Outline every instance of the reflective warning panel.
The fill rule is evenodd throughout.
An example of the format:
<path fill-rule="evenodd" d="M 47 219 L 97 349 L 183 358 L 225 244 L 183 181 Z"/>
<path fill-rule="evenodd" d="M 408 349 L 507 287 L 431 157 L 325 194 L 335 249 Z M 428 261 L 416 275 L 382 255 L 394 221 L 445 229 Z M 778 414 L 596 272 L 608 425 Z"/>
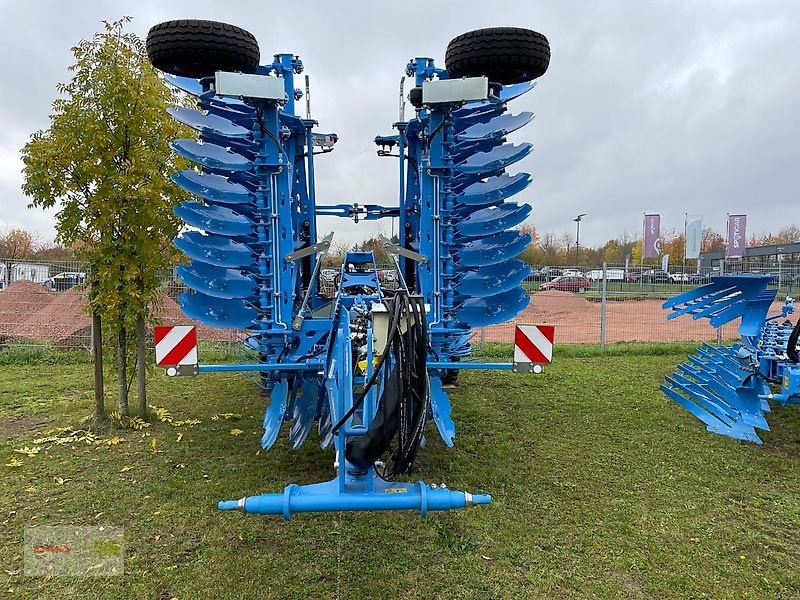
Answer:
<path fill-rule="evenodd" d="M 175 367 L 185 365 L 197 365 L 198 361 L 196 328 L 192 326 L 158 326 L 154 328 L 154 336 L 157 367 Z"/>
<path fill-rule="evenodd" d="M 515 330 L 514 345 L 513 370 L 517 372 L 527 372 L 542 373 L 542 364 L 550 364 L 552 360 L 555 326 L 549 325 L 517 325 Z"/>

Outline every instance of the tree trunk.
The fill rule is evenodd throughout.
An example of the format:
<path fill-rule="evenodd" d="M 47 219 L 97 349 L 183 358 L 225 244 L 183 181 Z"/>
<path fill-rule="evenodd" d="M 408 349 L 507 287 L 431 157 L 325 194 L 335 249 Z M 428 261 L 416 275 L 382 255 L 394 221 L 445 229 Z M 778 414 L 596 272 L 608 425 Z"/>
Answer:
<path fill-rule="evenodd" d="M 127 372 L 127 332 L 124 327 L 120 330 L 118 338 L 117 360 L 118 396 L 118 410 L 122 418 L 129 416 L 128 401 Z"/>
<path fill-rule="evenodd" d="M 145 420 L 150 420 L 147 409 L 146 386 L 146 346 L 145 323 L 143 317 L 138 317 L 136 324 L 137 362 L 137 384 L 138 408 L 139 416 Z"/>
<path fill-rule="evenodd" d="M 100 314 L 93 311 L 92 318 L 92 350 L 94 366 L 94 382 L 95 404 L 95 421 L 100 421 L 105 418 L 104 395 L 103 366 L 102 322 Z"/>

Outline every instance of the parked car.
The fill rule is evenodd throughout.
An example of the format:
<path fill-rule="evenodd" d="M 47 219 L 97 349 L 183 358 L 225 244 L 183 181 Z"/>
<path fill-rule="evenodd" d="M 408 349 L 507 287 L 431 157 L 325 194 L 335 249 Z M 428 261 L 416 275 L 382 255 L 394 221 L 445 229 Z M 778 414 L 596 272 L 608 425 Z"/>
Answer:
<path fill-rule="evenodd" d="M 554 279 L 563 275 L 562 269 L 554 267 L 543 267 L 540 272 L 542 276 L 542 281 L 549 281 Z"/>
<path fill-rule="evenodd" d="M 685 273 L 677 272 L 669 274 L 670 278 L 673 283 L 689 283 L 689 274 Z"/>
<path fill-rule="evenodd" d="M 381 283 L 393 282 L 397 280 L 397 272 L 393 269 L 382 269 L 378 271 L 378 278 Z"/>
<path fill-rule="evenodd" d="M 551 281 L 543 283 L 539 288 L 540 291 L 553 290 L 566 291 L 582 293 L 589 289 L 592 283 L 585 277 L 563 275 L 558 277 Z"/>
<path fill-rule="evenodd" d="M 696 284 L 704 284 L 710 282 L 710 277 L 708 273 L 694 273 L 689 276 L 689 283 Z"/>
<path fill-rule="evenodd" d="M 569 268 L 564 270 L 561 274 L 564 276 L 577 277 L 584 277 L 585 279 L 586 275 L 583 272 L 577 269 Z"/>
<path fill-rule="evenodd" d="M 81 284 L 85 283 L 86 274 L 83 272 L 62 272 L 50 278 L 46 279 L 43 283 L 46 288 L 55 291 L 65 291 Z"/>
<path fill-rule="evenodd" d="M 638 283 L 641 279 L 641 272 L 632 270 L 629 271 L 625 277 L 625 281 L 629 283 Z"/>
<path fill-rule="evenodd" d="M 659 283 L 671 283 L 672 279 L 668 273 L 662 270 L 658 269 L 650 269 L 643 272 L 640 280 L 644 283 L 648 283 L 652 284 Z"/>
<path fill-rule="evenodd" d="M 606 281 L 625 281 L 626 278 L 624 269 L 616 268 L 608 268 L 606 271 Z M 591 269 L 585 276 L 591 281 L 602 281 L 603 277 L 603 269 Z"/>

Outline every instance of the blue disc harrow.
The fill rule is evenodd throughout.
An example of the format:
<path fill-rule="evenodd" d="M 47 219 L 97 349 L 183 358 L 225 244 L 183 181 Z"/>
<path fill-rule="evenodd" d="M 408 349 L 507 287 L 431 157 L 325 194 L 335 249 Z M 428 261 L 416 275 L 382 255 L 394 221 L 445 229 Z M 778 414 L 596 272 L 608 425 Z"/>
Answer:
<path fill-rule="evenodd" d="M 512 369 L 512 363 L 461 362 L 471 351 L 472 327 L 499 323 L 514 317 L 528 305 L 529 295 L 520 285 L 531 269 L 517 257 L 532 240 L 516 229 L 531 213 L 531 205 L 516 200 L 532 181 L 531 174 L 507 172 L 532 151 L 531 143 L 509 143 L 506 136 L 532 122 L 532 112 L 509 113 L 508 103 L 535 88 L 533 80 L 545 71 L 550 51 L 543 36 L 532 35 L 535 45 L 516 71 L 504 64 L 486 73 L 449 73 L 424 56 L 408 62 L 405 77 L 413 80 L 414 118 L 393 123 L 396 133 L 375 138 L 379 156 L 392 156 L 399 161 L 400 194 L 397 205 L 321 204 L 315 199 L 314 160 L 333 150 L 338 136 L 316 132 L 317 121 L 297 115 L 296 104 L 305 94 L 294 85 L 304 66 L 298 56 L 277 53 L 270 63 L 260 65 L 256 41 L 245 31 L 204 21 L 171 21 L 151 29 L 147 51 L 168 82 L 194 101 L 169 113 L 196 133 L 196 138 L 174 140 L 171 148 L 194 165 L 171 177 L 189 196 L 173 210 L 188 227 L 174 242 L 188 260 L 176 271 L 189 289 L 179 299 L 184 314 L 206 326 L 245 332 L 239 364 L 195 364 L 190 373 L 173 368 L 174 375 L 241 370 L 270 397 L 263 421 L 262 448 L 272 448 L 283 430 L 297 449 L 315 433 L 322 447 L 334 447 L 336 477 L 325 483 L 287 486 L 283 491 L 219 502 L 219 509 L 289 516 L 298 512 L 354 510 L 414 510 L 420 513 L 490 503 L 491 497 L 403 480 L 412 470 L 417 450 L 424 445 L 427 419 L 432 419 L 445 445 L 452 446 L 456 435 L 446 381 L 458 368 Z M 319 236 L 317 215 L 366 220 L 398 218 L 399 238 L 384 241 L 400 276 L 398 290 L 384 289 L 373 253 L 354 251 L 344 257 L 334 298 L 320 293 L 320 270 L 333 236 Z M 214 57 L 208 37 L 221 28 L 240 42 Z M 504 34 L 493 28 L 485 43 Z M 195 41 L 199 58 L 187 58 Z"/>

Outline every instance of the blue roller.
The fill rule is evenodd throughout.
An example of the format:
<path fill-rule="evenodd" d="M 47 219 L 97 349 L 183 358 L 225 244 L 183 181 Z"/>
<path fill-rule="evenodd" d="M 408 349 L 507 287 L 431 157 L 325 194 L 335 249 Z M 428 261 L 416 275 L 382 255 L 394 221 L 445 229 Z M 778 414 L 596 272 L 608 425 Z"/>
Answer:
<path fill-rule="evenodd" d="M 198 202 L 184 202 L 183 204 L 177 205 L 173 208 L 173 212 L 188 224 L 199 229 L 212 233 L 234 237 L 239 236 L 247 236 L 253 233 L 254 223 L 244 216 L 226 207 L 206 205 Z"/>
<path fill-rule="evenodd" d="M 254 200 L 253 193 L 241 184 L 231 182 L 228 178 L 218 175 L 206 173 L 201 173 L 191 170 L 182 170 L 172 175 L 171 180 L 188 192 L 213 203 L 232 204 L 252 204 Z"/>
<path fill-rule="evenodd" d="M 245 269 L 254 266 L 255 257 L 249 247 L 244 244 L 232 240 L 226 237 L 213 234 L 203 235 L 198 232 L 189 231 L 174 240 L 174 245 L 191 258 L 215 266 L 221 267 Z"/>
<path fill-rule="evenodd" d="M 201 262 L 193 261 L 189 266 L 181 265 L 177 267 L 176 272 L 188 287 L 212 297 L 226 299 L 248 298 L 256 292 L 257 288 L 256 283 L 253 277 L 236 270 L 211 266 Z"/>
<path fill-rule="evenodd" d="M 533 180 L 529 174 L 521 172 L 514 175 L 504 174 L 468 185 L 456 198 L 456 203 L 464 205 L 485 205 L 506 199 L 527 188 Z"/>
<path fill-rule="evenodd" d="M 482 327 L 505 322 L 512 318 L 527 307 L 530 301 L 530 297 L 527 291 L 518 287 L 509 291 L 499 294 L 482 298 L 472 298 L 465 301 L 454 309 L 455 316 L 463 323 L 467 323 L 473 327 Z"/>
<path fill-rule="evenodd" d="M 253 163 L 242 155 L 228 150 L 224 147 L 208 143 L 201 144 L 195 140 L 185 139 L 179 139 L 170 144 L 171 148 L 180 155 L 204 167 L 233 172 L 246 171 L 253 167 Z"/>
<path fill-rule="evenodd" d="M 487 122 L 474 124 L 455 136 L 458 141 L 482 140 L 502 138 L 530 123 L 534 116 L 532 112 L 523 112 L 516 115 L 507 113 L 493 118 Z"/>
<path fill-rule="evenodd" d="M 178 108 L 168 108 L 169 114 L 179 122 L 197 131 L 202 134 L 208 134 L 222 136 L 229 138 L 249 138 L 252 132 L 247 128 L 235 124 L 223 117 L 212 114 L 206 114 L 194 109 L 183 107 Z"/>
<path fill-rule="evenodd" d="M 225 300 L 208 296 L 198 292 L 193 293 L 185 292 L 180 295 L 179 299 L 182 311 L 190 318 L 209 326 L 220 329 L 244 329 L 250 327 L 257 317 L 257 311 L 253 306 L 242 300 Z"/>
<path fill-rule="evenodd" d="M 517 288 L 531 273 L 531 268 L 522 261 L 515 259 L 503 263 L 486 266 L 475 270 L 466 272 L 455 286 L 455 291 L 462 296 L 481 297 L 491 296 Z"/>
<path fill-rule="evenodd" d="M 487 152 L 476 153 L 464 161 L 459 163 L 455 166 L 456 170 L 462 173 L 469 174 L 481 174 L 490 173 L 507 167 L 517 162 L 532 152 L 533 146 L 529 143 L 525 143 L 517 145 L 508 143 L 497 147 Z"/>
<path fill-rule="evenodd" d="M 468 241 L 456 251 L 455 256 L 460 265 L 464 267 L 477 267 L 499 263 L 515 257 L 522 253 L 532 241 L 530 235 L 511 230 L 503 232 L 480 239 Z"/>
<path fill-rule="evenodd" d="M 484 237 L 498 233 L 521 224 L 531 212 L 532 208 L 529 204 L 520 205 L 513 203 L 509 203 L 496 207 L 492 207 L 476 211 L 457 225 L 458 232 L 468 237 Z"/>

